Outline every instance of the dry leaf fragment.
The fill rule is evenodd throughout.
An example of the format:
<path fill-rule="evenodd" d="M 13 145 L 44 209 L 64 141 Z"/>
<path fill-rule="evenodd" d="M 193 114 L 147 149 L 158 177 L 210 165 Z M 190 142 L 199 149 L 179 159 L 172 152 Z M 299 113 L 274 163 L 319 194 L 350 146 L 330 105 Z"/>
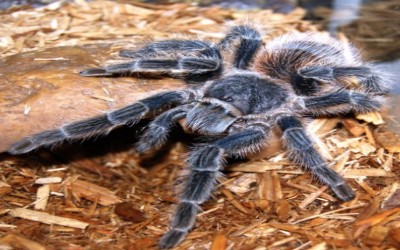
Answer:
<path fill-rule="evenodd" d="M 143 212 L 137 209 L 136 209 L 134 204 L 129 202 L 125 202 L 117 205 L 116 205 L 115 209 L 115 213 L 123 219 L 127 221 L 130 221 L 134 223 L 138 223 L 142 222 L 146 220 L 145 216 Z"/>

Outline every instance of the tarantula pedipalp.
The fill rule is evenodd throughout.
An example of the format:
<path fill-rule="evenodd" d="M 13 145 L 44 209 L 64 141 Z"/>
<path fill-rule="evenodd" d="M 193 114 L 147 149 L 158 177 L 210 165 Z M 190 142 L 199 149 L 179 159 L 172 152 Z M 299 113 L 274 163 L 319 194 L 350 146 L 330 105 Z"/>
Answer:
<path fill-rule="evenodd" d="M 302 118 L 323 115 L 335 115 L 354 111 L 363 112 L 378 110 L 381 105 L 381 96 L 388 90 L 383 79 L 372 65 L 362 63 L 357 51 L 348 44 L 317 34 L 289 34 L 270 40 L 263 49 L 260 33 L 250 26 L 240 25 L 232 28 L 223 40 L 216 44 L 194 40 L 169 40 L 152 43 L 136 51 L 121 51 L 120 55 L 133 59 L 129 62 L 81 71 L 82 76 L 111 76 L 125 74 L 152 74 L 167 75 L 197 84 L 182 90 L 159 93 L 117 110 L 110 111 L 103 115 L 67 124 L 57 129 L 41 132 L 18 142 L 8 151 L 13 154 L 22 154 L 42 146 L 48 146 L 63 140 L 84 138 L 97 134 L 106 133 L 116 126 L 133 124 L 144 118 L 155 117 L 151 122 L 136 146 L 137 151 L 142 152 L 162 146 L 167 140 L 171 127 L 184 117 L 188 127 L 194 132 L 211 138 L 210 142 L 197 145 L 189 156 L 188 165 L 190 171 L 169 231 L 160 240 L 160 248 L 170 248 L 180 243 L 193 226 L 200 205 L 209 198 L 222 169 L 226 157 L 239 155 L 243 156 L 266 147 L 270 129 L 281 129 L 284 144 L 289 152 L 289 158 L 302 167 L 310 171 L 314 177 L 324 184 L 329 186 L 339 199 L 346 201 L 355 197 L 352 189 L 339 174 L 329 168 L 323 158 L 313 146 L 313 141 L 307 134 L 302 124 Z M 234 51 L 231 62 L 225 62 L 222 54 Z M 349 83 L 355 81 L 357 85 L 349 88 Z"/>

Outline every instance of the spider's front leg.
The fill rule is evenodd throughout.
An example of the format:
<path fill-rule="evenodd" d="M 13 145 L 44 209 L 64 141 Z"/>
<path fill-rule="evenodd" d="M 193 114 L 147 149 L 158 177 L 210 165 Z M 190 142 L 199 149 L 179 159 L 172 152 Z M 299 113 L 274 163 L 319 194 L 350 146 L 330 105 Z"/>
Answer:
<path fill-rule="evenodd" d="M 265 124 L 259 123 L 246 128 L 239 132 L 231 134 L 208 145 L 200 148 L 191 153 L 189 160 L 189 165 L 190 173 L 181 197 L 181 201 L 176 210 L 170 230 L 162 237 L 159 244 L 161 248 L 172 248 L 181 242 L 186 236 L 189 231 L 193 226 L 199 209 L 199 205 L 206 201 L 210 196 L 212 191 L 219 176 L 221 175 L 219 171 L 223 168 L 224 159 L 226 155 L 234 155 L 238 154 L 245 155 L 258 149 L 264 144 L 265 139 L 268 135 L 269 131 L 269 127 Z"/>
<path fill-rule="evenodd" d="M 130 105 L 123 108 L 108 112 L 104 115 L 98 116 L 84 120 L 71 123 L 56 129 L 42 132 L 26 138 L 14 144 L 8 151 L 10 154 L 22 154 L 33 150 L 42 146 L 48 146 L 64 140 L 69 140 L 85 138 L 92 136 L 92 135 L 105 134 L 114 127 L 126 124 L 134 124 L 140 120 L 149 116 L 151 116 L 163 109 L 167 109 L 171 106 L 174 106 L 185 103 L 191 100 L 194 96 L 193 92 L 182 90 L 184 91 L 173 91 L 157 94 Z"/>
<path fill-rule="evenodd" d="M 149 125 L 145 132 L 141 137 L 139 141 L 136 145 L 136 151 L 140 153 L 147 151 L 151 149 L 156 149 L 160 147 L 165 143 L 170 132 L 172 127 L 175 126 L 178 121 L 186 116 L 188 111 L 194 106 L 190 104 L 179 106 L 163 113 L 153 120 Z"/>
<path fill-rule="evenodd" d="M 354 193 L 351 188 L 340 175 L 333 170 L 327 167 L 324 159 L 313 146 L 313 142 L 306 133 L 305 130 L 298 119 L 292 116 L 285 116 L 278 119 L 277 123 L 281 130 L 282 130 L 284 142 L 289 152 L 289 158 L 296 163 L 308 170 L 311 171 L 312 175 L 322 183 L 330 187 L 339 199 L 346 201 L 350 200 L 354 198 Z"/>

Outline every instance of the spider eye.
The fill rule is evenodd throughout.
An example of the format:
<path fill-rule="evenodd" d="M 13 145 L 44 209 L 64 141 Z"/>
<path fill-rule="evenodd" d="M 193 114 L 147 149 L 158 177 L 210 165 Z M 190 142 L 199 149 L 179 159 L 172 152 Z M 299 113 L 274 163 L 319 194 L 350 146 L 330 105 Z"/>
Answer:
<path fill-rule="evenodd" d="M 233 100 L 233 98 L 229 96 L 225 96 L 221 99 L 224 101 L 228 102 L 232 102 Z"/>

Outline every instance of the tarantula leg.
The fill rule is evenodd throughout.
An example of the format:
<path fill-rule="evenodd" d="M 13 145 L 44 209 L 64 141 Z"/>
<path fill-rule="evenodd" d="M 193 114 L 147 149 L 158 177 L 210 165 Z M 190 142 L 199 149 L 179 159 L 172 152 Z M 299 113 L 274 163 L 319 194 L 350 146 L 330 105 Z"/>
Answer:
<path fill-rule="evenodd" d="M 139 141 L 136 146 L 136 151 L 140 153 L 147 151 L 154 148 L 156 149 L 162 146 L 167 140 L 170 131 L 173 126 L 176 125 L 177 121 L 185 117 L 188 111 L 193 105 L 185 105 L 183 106 L 179 106 L 163 113 L 151 122 L 145 132 L 141 137 Z"/>
<path fill-rule="evenodd" d="M 305 95 L 310 95 L 314 94 L 318 92 L 320 88 L 320 83 L 318 83 L 315 79 L 311 78 L 306 78 L 302 76 L 297 73 L 294 73 L 292 77 L 290 82 L 296 94 L 304 96 Z"/>
<path fill-rule="evenodd" d="M 225 49 L 229 48 L 234 41 L 239 40 L 239 44 L 235 52 L 235 56 L 233 64 L 234 67 L 240 69 L 247 69 L 254 55 L 260 46 L 262 41 L 261 40 L 261 36 L 259 32 L 248 26 L 240 25 L 232 28 L 226 36 L 218 45 L 220 48 Z"/>
<path fill-rule="evenodd" d="M 176 77 L 185 76 L 191 74 L 203 74 L 220 70 L 221 61 L 214 58 L 186 57 L 172 59 L 166 58 L 142 59 L 129 62 L 107 66 L 103 68 L 97 68 L 87 69 L 80 72 L 81 76 L 104 76 L 123 75 L 128 74 L 128 75 L 144 73 L 159 74 L 165 74 Z"/>
<path fill-rule="evenodd" d="M 383 94 L 388 92 L 388 87 L 383 82 L 383 78 L 374 73 L 371 67 L 342 67 L 314 66 L 310 67 L 303 68 L 298 71 L 298 74 L 303 77 L 309 79 L 314 79 L 320 81 L 327 82 L 331 82 L 338 78 L 342 77 L 353 76 L 358 78 L 360 85 L 368 91 L 372 91 L 374 93 Z"/>
<path fill-rule="evenodd" d="M 218 50 L 211 44 L 206 42 L 194 40 L 166 40 L 152 43 L 144 47 L 137 50 L 121 50 L 118 56 L 138 59 L 139 58 L 149 58 L 164 57 L 169 54 L 174 53 L 179 53 L 183 54 L 188 52 L 192 53 L 207 54 L 207 51 L 212 54 L 216 54 L 215 50 Z"/>
<path fill-rule="evenodd" d="M 318 114 L 331 114 L 344 113 L 352 111 L 363 113 L 374 111 L 379 109 L 382 103 L 383 99 L 378 96 L 371 97 L 361 92 L 350 91 L 344 90 L 336 92 L 327 94 L 322 96 L 301 98 L 306 112 L 312 112 Z"/>
<path fill-rule="evenodd" d="M 144 118 L 160 111 L 160 109 L 165 109 L 171 106 L 181 104 L 193 98 L 193 94 L 191 92 L 183 91 L 172 91 L 157 94 L 120 109 L 108 112 L 104 115 L 98 116 L 84 120 L 67 124 L 57 129 L 42 132 L 26 138 L 14 144 L 8 151 L 10 154 L 22 154 L 43 146 L 50 145 L 68 139 L 77 139 L 89 137 L 93 135 L 102 134 L 106 133 L 115 126 L 127 124 L 133 124 Z"/>
<path fill-rule="evenodd" d="M 159 244 L 161 248 L 171 248 L 177 245 L 184 239 L 188 232 L 194 225 L 199 206 L 209 198 L 220 174 L 219 170 L 223 167 L 225 155 L 245 154 L 250 152 L 257 148 L 261 147 L 270 130 L 268 126 L 257 124 L 237 133 L 229 135 L 223 138 L 219 139 L 207 146 L 202 147 L 191 154 L 189 160 L 189 166 L 190 172 L 181 198 L 181 202 L 178 206 L 172 222 L 171 228 L 161 239 Z"/>
<path fill-rule="evenodd" d="M 350 200 L 354 198 L 354 193 L 351 188 L 339 174 L 327 167 L 325 161 L 313 146 L 313 142 L 307 135 L 303 127 L 297 118 L 289 116 L 278 118 L 277 123 L 281 130 L 282 130 L 284 143 L 289 152 L 289 158 L 293 161 L 311 172 L 313 176 L 317 178 L 322 183 L 330 187 L 339 199 L 346 201 Z"/>

